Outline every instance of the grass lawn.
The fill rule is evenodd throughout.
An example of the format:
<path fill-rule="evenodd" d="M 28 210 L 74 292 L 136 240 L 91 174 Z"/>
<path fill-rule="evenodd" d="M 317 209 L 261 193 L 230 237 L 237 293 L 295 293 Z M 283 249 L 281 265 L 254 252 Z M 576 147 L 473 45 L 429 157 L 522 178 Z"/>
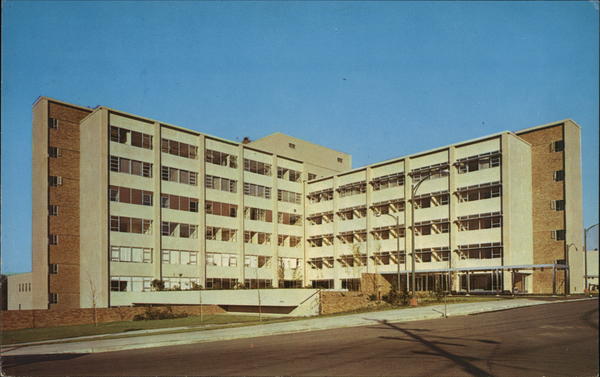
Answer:
<path fill-rule="evenodd" d="M 96 327 L 92 324 L 27 329 L 4 331 L 1 333 L 0 344 L 11 344 L 77 337 L 84 336 L 119 333 L 139 330 L 206 325 L 223 325 L 246 323 L 244 324 L 258 323 L 259 319 L 258 315 L 242 315 L 220 314 L 214 314 L 212 315 L 204 315 L 202 322 L 200 316 L 193 316 L 182 318 L 144 321 L 125 321 L 121 322 L 99 323 Z M 269 322 L 280 318 L 267 318 L 263 317 L 261 322 Z"/>
<path fill-rule="evenodd" d="M 91 324 L 5 331 L 1 332 L 0 344 L 13 344 L 96 335 L 116 334 L 109 338 L 118 338 L 143 334 L 129 335 L 121 334 L 133 331 L 164 328 L 166 333 L 176 333 L 192 331 L 188 329 L 166 330 L 170 328 L 209 325 L 206 329 L 259 324 L 259 315 L 213 314 L 203 316 L 202 322 L 199 316 L 192 316 L 183 318 L 145 321 L 129 321 L 105 323 L 101 323 L 96 326 Z M 325 315 L 321 317 L 336 316 L 358 313 L 409 308 L 409 306 L 394 306 L 383 302 L 379 305 L 346 312 Z M 447 304 L 490 301 L 506 299 L 493 296 L 452 296 L 445 299 Z M 290 321 L 306 318 L 278 317 L 263 317 L 261 323 Z M 438 301 L 433 297 L 419 298 L 419 306 L 440 305 L 445 301 Z M 196 331 L 201 330 L 201 327 L 193 330 Z"/>

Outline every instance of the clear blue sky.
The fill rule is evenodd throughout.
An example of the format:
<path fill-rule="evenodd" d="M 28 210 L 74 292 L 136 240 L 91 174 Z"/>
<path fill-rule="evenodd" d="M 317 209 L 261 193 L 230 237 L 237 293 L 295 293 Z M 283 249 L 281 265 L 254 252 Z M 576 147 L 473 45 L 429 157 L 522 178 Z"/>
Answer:
<path fill-rule="evenodd" d="M 598 8 L 593 2 L 319 2 L 163 2 L 3 1 L 2 24 L 2 272 L 30 271 L 31 223 L 31 105 L 40 94 L 86 106 L 105 105 L 234 140 L 248 136 L 253 139 L 278 131 L 353 154 L 354 167 L 505 130 L 516 130 L 571 117 L 582 126 L 585 225 L 598 223 Z"/>

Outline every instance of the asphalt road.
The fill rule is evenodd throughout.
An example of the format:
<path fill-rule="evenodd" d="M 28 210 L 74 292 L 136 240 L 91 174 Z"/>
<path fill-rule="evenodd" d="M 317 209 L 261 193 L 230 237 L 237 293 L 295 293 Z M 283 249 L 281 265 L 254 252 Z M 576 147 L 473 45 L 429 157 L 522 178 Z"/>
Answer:
<path fill-rule="evenodd" d="M 310 375 L 408 375 L 412 376 L 479 375 L 506 376 L 598 376 L 598 300 L 551 304 L 454 318 L 401 323 L 374 323 L 370 326 L 179 346 L 93 354 L 42 355 L 6 357 L 2 359 L 4 373 L 11 375 Z"/>

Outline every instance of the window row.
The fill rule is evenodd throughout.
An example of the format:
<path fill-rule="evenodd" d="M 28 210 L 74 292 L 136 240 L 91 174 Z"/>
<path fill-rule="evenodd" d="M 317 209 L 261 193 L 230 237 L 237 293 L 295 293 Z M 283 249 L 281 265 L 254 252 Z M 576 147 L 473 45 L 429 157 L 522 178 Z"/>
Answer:
<path fill-rule="evenodd" d="M 210 266 L 233 267 L 237 267 L 237 254 L 217 253 L 206 253 L 206 266 Z"/>
<path fill-rule="evenodd" d="M 301 267 L 303 262 L 303 258 L 300 258 L 278 257 L 279 262 L 279 266 L 286 270 L 294 270 Z"/>
<path fill-rule="evenodd" d="M 162 253 L 162 262 L 168 264 L 196 265 L 197 263 L 198 252 L 194 251 L 178 250 L 171 250 L 163 249 L 161 255 Z"/>
<path fill-rule="evenodd" d="M 403 186 L 405 182 L 405 177 L 403 173 L 398 174 L 394 174 L 389 176 L 384 177 L 380 177 L 373 179 L 371 183 L 374 191 L 377 191 L 396 187 Z"/>
<path fill-rule="evenodd" d="M 266 199 L 270 199 L 271 197 L 271 188 L 269 187 L 254 184 L 248 183 L 244 183 L 244 194 L 247 195 L 265 198 Z"/>
<path fill-rule="evenodd" d="M 232 289 L 237 287 L 238 285 L 238 279 L 234 278 L 206 278 L 206 289 Z"/>
<path fill-rule="evenodd" d="M 147 134 L 127 129 L 114 126 L 110 125 L 110 140 L 117 143 L 126 144 L 133 146 L 142 148 L 152 150 L 152 135 Z"/>
<path fill-rule="evenodd" d="M 415 225 L 415 236 L 421 236 L 435 234 L 449 233 L 449 222 L 441 222 L 437 223 L 428 224 L 420 225 Z"/>
<path fill-rule="evenodd" d="M 355 208 L 353 209 L 341 209 L 341 210 L 337 212 L 337 214 L 343 222 L 344 221 L 362 218 L 366 217 L 367 212 L 366 208 Z"/>
<path fill-rule="evenodd" d="M 210 214 L 215 215 L 231 217 L 237 217 L 237 204 L 232 204 L 213 201 L 205 201 L 205 208 L 206 214 Z"/>
<path fill-rule="evenodd" d="M 288 225 L 301 226 L 302 224 L 302 216 L 294 214 L 283 212 L 278 212 L 278 223 Z"/>
<path fill-rule="evenodd" d="M 237 181 L 225 178 L 210 175 L 206 175 L 205 180 L 205 187 L 207 188 L 224 191 L 233 193 L 237 193 Z"/>
<path fill-rule="evenodd" d="M 450 260 L 450 250 L 447 248 L 427 248 L 423 249 L 415 249 L 415 262 L 420 263 L 448 261 Z"/>
<path fill-rule="evenodd" d="M 278 190 L 278 201 L 288 202 L 290 203 L 301 204 L 301 194 L 289 191 L 283 190 Z"/>
<path fill-rule="evenodd" d="M 197 185 L 197 177 L 198 173 L 180 169 L 165 166 L 161 166 L 161 179 L 165 181 L 177 182 L 180 183 L 195 186 Z"/>
<path fill-rule="evenodd" d="M 152 220 L 147 219 L 135 218 L 120 216 L 110 216 L 110 230 L 112 231 L 128 233 L 146 234 L 148 235 L 152 233 Z"/>
<path fill-rule="evenodd" d="M 272 212 L 273 211 L 259 208 L 248 207 L 244 207 L 244 216 L 246 219 L 253 220 L 268 222 L 272 222 Z"/>
<path fill-rule="evenodd" d="M 437 206 L 448 205 L 449 203 L 449 194 L 439 194 L 430 196 L 420 197 L 413 200 L 416 209 L 428 208 Z"/>
<path fill-rule="evenodd" d="M 352 184 L 340 187 L 336 190 L 338 191 L 340 197 L 344 197 L 349 196 L 361 194 L 366 192 L 366 183 L 364 182 L 358 182 L 360 183 Z"/>
<path fill-rule="evenodd" d="M 303 237 L 280 234 L 278 236 L 278 246 L 291 247 L 300 247 L 301 245 L 302 238 Z"/>
<path fill-rule="evenodd" d="M 192 145 L 168 139 L 162 138 L 161 141 L 161 150 L 162 152 L 186 158 L 193 159 L 197 159 L 197 146 Z"/>
<path fill-rule="evenodd" d="M 246 255 L 244 258 L 244 265 L 245 267 L 256 268 L 261 268 L 266 266 L 270 264 L 271 258 L 270 256 Z"/>
<path fill-rule="evenodd" d="M 206 240 L 211 240 L 227 242 L 236 242 L 237 240 L 236 234 L 238 233 L 236 229 L 225 228 L 219 227 L 207 226 L 205 230 L 205 234 Z"/>
<path fill-rule="evenodd" d="M 176 210 L 186 211 L 193 212 L 198 212 L 199 206 L 199 199 L 167 194 L 161 194 L 161 207 Z"/>
<path fill-rule="evenodd" d="M 31 283 L 19 283 L 18 286 L 18 292 L 30 292 L 31 290 Z"/>
<path fill-rule="evenodd" d="M 207 149 L 205 155 L 205 161 L 220 166 L 224 166 L 232 168 L 237 168 L 237 156 L 226 153 Z"/>
<path fill-rule="evenodd" d="M 502 226 L 502 219 L 501 215 L 496 217 L 491 217 L 475 219 L 467 220 L 458 220 L 459 231 L 466 231 L 482 229 L 497 228 Z"/>
<path fill-rule="evenodd" d="M 485 259 L 502 258 L 502 247 L 489 247 L 487 248 L 480 248 L 465 250 L 459 250 L 459 255 L 460 259 Z"/>
<path fill-rule="evenodd" d="M 447 177 L 449 176 L 448 163 L 442 163 L 437 165 L 416 169 L 409 173 L 412 178 L 412 183 L 415 184 L 423 180 L 427 179 L 432 180 Z"/>
<path fill-rule="evenodd" d="M 287 180 L 293 182 L 300 182 L 301 180 L 301 173 L 302 172 L 291 169 L 281 167 L 277 167 L 277 178 Z"/>
<path fill-rule="evenodd" d="M 311 193 L 307 195 L 308 198 L 310 203 L 318 203 L 320 202 L 333 200 L 333 190 L 331 189 L 332 190 L 328 190 L 317 192 Z"/>
<path fill-rule="evenodd" d="M 109 200 L 111 201 L 123 203 L 140 205 L 151 206 L 153 205 L 153 193 L 149 191 L 117 186 L 112 186 L 112 184 L 109 188 Z"/>
<path fill-rule="evenodd" d="M 193 224 L 188 224 L 172 222 L 162 221 L 161 224 L 161 236 L 170 236 L 175 237 L 197 239 L 197 230 L 198 226 Z"/>
<path fill-rule="evenodd" d="M 333 222 L 333 213 L 329 212 L 330 213 L 323 213 L 311 215 L 307 217 L 307 219 L 311 225 L 319 225 L 325 223 L 329 223 Z"/>
<path fill-rule="evenodd" d="M 501 162 L 501 158 L 500 154 L 495 156 L 483 157 L 481 158 L 468 160 L 468 161 L 459 162 L 456 164 L 459 174 L 463 174 L 466 173 L 500 166 Z"/>
<path fill-rule="evenodd" d="M 131 247 L 119 246 L 111 246 L 111 254 L 110 260 L 113 262 L 123 262 L 146 263 L 152 263 L 152 249 L 150 248 Z"/>
<path fill-rule="evenodd" d="M 481 200 L 497 197 L 500 197 L 501 193 L 501 186 L 496 186 L 494 187 L 488 187 L 470 190 L 468 191 L 462 191 L 458 193 L 459 202 L 465 202 Z"/>
<path fill-rule="evenodd" d="M 146 177 L 152 177 L 152 163 L 145 162 L 114 156 L 110 156 L 110 171 L 124 173 Z"/>
<path fill-rule="evenodd" d="M 258 232 L 254 231 L 244 231 L 244 241 L 245 243 L 249 243 L 263 245 L 270 245 L 271 243 L 271 233 Z"/>
<path fill-rule="evenodd" d="M 254 173 L 263 175 L 270 176 L 272 175 L 271 170 L 271 164 L 266 163 L 248 159 L 244 159 L 244 170 L 247 171 Z"/>
<path fill-rule="evenodd" d="M 114 292 L 137 292 L 150 291 L 153 278 L 151 277 L 137 277 L 127 276 L 123 277 L 111 276 L 110 290 Z"/>

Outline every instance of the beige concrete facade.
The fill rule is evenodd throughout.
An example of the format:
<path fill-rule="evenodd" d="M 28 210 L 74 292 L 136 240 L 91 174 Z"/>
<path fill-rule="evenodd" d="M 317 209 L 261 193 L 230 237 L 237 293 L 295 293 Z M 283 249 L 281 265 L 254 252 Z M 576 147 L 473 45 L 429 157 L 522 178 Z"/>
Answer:
<path fill-rule="evenodd" d="M 409 285 L 406 279 L 411 268 L 414 235 L 416 289 L 423 290 L 550 292 L 552 288 L 552 265 L 569 263 L 571 291 L 583 290 L 583 259 L 577 257 L 583 240 L 576 234 L 581 226 L 581 181 L 578 126 L 569 120 L 547 127 L 501 133 L 351 170 L 351 156 L 279 133 L 245 144 L 231 141 L 101 106 L 80 119 L 77 130 L 77 227 L 77 247 L 53 245 L 74 251 L 69 261 L 77 261 L 76 280 L 78 307 L 104 307 L 142 299 L 141 293 L 153 291 L 152 282 L 159 279 L 170 290 L 272 287 L 301 287 L 357 289 L 363 273 L 381 275 L 394 282 L 400 265 L 402 290 Z M 41 308 L 51 295 L 72 306 L 70 292 L 52 283 L 48 246 L 48 217 L 39 215 L 33 219 L 34 299 Z M 49 99 L 42 98 L 34 107 L 34 183 L 34 212 L 46 207 L 55 187 L 48 187 L 47 139 L 44 135 Z M 563 230 L 570 246 L 569 260 L 562 261 L 567 243 L 552 240 L 550 230 Z M 548 213 L 549 201 L 567 198 L 567 211 Z M 551 141 L 564 140 L 564 150 L 548 155 Z M 555 183 L 551 172 L 564 164 L 564 181 Z M 67 176 L 74 164 L 54 173 Z M 64 260 L 58 274 L 71 268 Z M 57 224 L 57 230 L 68 225 L 66 218 Z M 554 280 L 560 289 L 562 271 Z M 544 264 L 545 271 L 533 266 Z"/>
<path fill-rule="evenodd" d="M 32 273 L 23 273 L 19 274 L 7 275 L 7 310 L 27 310 L 33 308 L 33 294 Z"/>

